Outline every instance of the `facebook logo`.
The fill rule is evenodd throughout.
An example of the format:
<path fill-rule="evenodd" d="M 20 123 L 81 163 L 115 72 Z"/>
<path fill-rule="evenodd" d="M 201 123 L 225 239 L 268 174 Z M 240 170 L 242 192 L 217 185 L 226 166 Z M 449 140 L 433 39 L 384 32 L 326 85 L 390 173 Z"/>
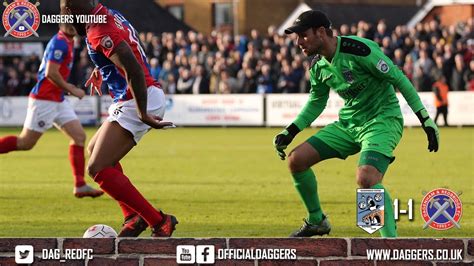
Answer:
<path fill-rule="evenodd" d="M 215 262 L 215 247 L 212 245 L 198 245 L 196 248 L 196 263 L 201 264 L 214 264 Z"/>
<path fill-rule="evenodd" d="M 15 262 L 18 264 L 29 264 L 33 263 L 34 259 L 34 251 L 33 246 L 29 245 L 17 245 L 15 248 Z"/>

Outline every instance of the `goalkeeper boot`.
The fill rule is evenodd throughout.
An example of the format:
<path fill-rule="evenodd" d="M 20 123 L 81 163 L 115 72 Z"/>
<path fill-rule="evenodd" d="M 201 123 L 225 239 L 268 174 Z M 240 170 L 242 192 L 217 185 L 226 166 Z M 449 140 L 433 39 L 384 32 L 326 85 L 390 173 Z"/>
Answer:
<path fill-rule="evenodd" d="M 122 228 L 118 235 L 118 237 L 137 237 L 144 231 L 145 231 L 148 226 L 148 225 L 144 219 L 139 215 L 137 213 L 126 218 L 122 226 Z"/>
<path fill-rule="evenodd" d="M 160 212 L 163 217 L 163 218 L 162 222 L 152 227 L 152 232 L 151 237 L 170 237 L 175 229 L 175 226 L 179 223 L 175 216 L 171 215 L 164 214 L 163 212 Z"/>
<path fill-rule="evenodd" d="M 74 196 L 78 198 L 88 197 L 92 197 L 93 198 L 98 197 L 104 194 L 105 193 L 101 190 L 95 189 L 86 184 L 86 185 L 81 186 L 79 187 L 75 187 L 73 191 Z"/>
<path fill-rule="evenodd" d="M 314 225 L 309 223 L 307 219 L 303 219 L 304 223 L 301 227 L 301 228 L 291 234 L 290 237 L 309 237 L 317 235 L 321 236 L 327 234 L 331 231 L 331 226 L 326 216 L 323 216 L 323 220 L 321 221 L 319 225 Z"/>

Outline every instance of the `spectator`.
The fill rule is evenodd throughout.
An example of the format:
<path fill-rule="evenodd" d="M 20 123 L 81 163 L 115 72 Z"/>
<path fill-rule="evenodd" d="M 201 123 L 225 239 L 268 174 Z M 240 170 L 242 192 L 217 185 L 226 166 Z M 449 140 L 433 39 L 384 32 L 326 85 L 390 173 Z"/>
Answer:
<path fill-rule="evenodd" d="M 15 69 L 11 68 L 8 72 L 8 78 L 6 84 L 6 96 L 19 96 L 20 94 L 19 88 L 20 82 L 18 75 L 18 73 Z"/>
<path fill-rule="evenodd" d="M 163 64 L 163 66 L 158 75 L 158 80 L 160 83 L 164 83 L 167 82 L 169 74 L 174 75 L 172 67 L 172 63 L 170 61 L 166 60 Z"/>
<path fill-rule="evenodd" d="M 444 122 L 444 126 L 448 126 L 447 118 L 448 112 L 448 94 L 449 88 L 447 84 L 446 83 L 446 79 L 443 75 L 439 75 L 438 77 L 437 75 L 437 81 L 433 84 L 433 88 L 435 105 L 437 109 L 436 115 L 434 121 L 437 125 L 438 118 L 441 113 L 443 116 Z"/>
<path fill-rule="evenodd" d="M 159 79 L 159 75 L 161 70 L 158 59 L 154 57 L 150 61 L 150 71 L 153 78 L 157 80 Z"/>
<path fill-rule="evenodd" d="M 234 77 L 231 76 L 229 70 L 225 70 L 220 72 L 221 77 L 219 82 L 218 93 L 221 94 L 239 93 L 240 92 L 237 81 Z"/>
<path fill-rule="evenodd" d="M 385 36 L 382 40 L 382 46 L 381 48 L 384 54 L 390 58 L 393 58 L 394 54 L 394 50 L 392 44 L 391 39 L 389 36 Z"/>
<path fill-rule="evenodd" d="M 464 74 L 466 70 L 464 63 L 464 59 L 462 55 L 458 53 L 455 57 L 455 66 L 452 71 L 451 80 L 451 89 L 454 91 L 461 91 L 465 90 L 465 87 Z"/>
<path fill-rule="evenodd" d="M 414 71 L 415 71 L 413 59 L 411 54 L 407 54 L 405 57 L 405 62 L 403 67 L 403 71 L 410 81 L 414 82 Z"/>
<path fill-rule="evenodd" d="M 36 83 L 36 79 L 32 73 L 30 71 L 26 71 L 25 73 L 24 71 L 24 75 L 21 81 L 20 90 L 19 89 L 20 94 L 18 95 L 28 95 L 31 90 L 35 85 Z"/>
<path fill-rule="evenodd" d="M 198 65 L 195 70 L 195 75 L 194 73 L 195 78 L 192 87 L 192 93 L 195 94 L 209 94 L 209 78 L 203 65 Z"/>
<path fill-rule="evenodd" d="M 241 93 L 256 93 L 257 89 L 257 85 L 256 74 L 254 70 L 250 68 L 245 68 L 247 69 L 243 69 L 242 77 L 239 80 L 239 84 L 241 84 Z"/>
<path fill-rule="evenodd" d="M 439 78 L 441 75 L 445 77 L 446 77 L 445 73 L 443 72 L 444 68 L 444 60 L 441 56 L 437 56 L 433 59 L 435 59 L 435 64 L 431 71 L 430 76 L 436 78 L 433 80 L 439 80 Z"/>
<path fill-rule="evenodd" d="M 419 67 L 422 69 L 423 73 L 429 75 L 434 65 L 434 64 L 430 57 L 429 56 L 427 51 L 425 50 L 420 50 L 418 59 L 415 63 L 415 68 Z"/>
<path fill-rule="evenodd" d="M 404 61 L 404 54 L 402 49 L 398 48 L 394 51 L 393 63 L 399 67 L 399 68 L 403 68 L 405 62 Z"/>
<path fill-rule="evenodd" d="M 285 93 L 298 93 L 299 91 L 299 79 L 295 75 L 292 68 L 289 64 L 287 64 L 282 67 L 282 72 L 278 81 L 277 88 L 278 88 L 278 92 Z"/>
<path fill-rule="evenodd" d="M 176 93 L 179 94 L 191 94 L 192 92 L 192 88 L 194 80 L 194 79 L 191 72 L 188 68 L 184 68 L 181 73 L 178 79 L 176 87 Z"/>
<path fill-rule="evenodd" d="M 389 35 L 387 31 L 387 26 L 383 20 L 377 24 L 377 29 L 374 35 L 374 41 L 380 44 L 382 43 L 382 41 L 385 37 L 389 37 Z"/>
<path fill-rule="evenodd" d="M 194 79 L 191 90 L 187 86 L 186 93 L 217 93 L 229 90 L 233 93 L 256 93 L 258 87 L 260 93 L 272 93 L 289 90 L 280 86 L 282 79 L 292 76 L 297 83 L 296 89 L 291 87 L 290 91 L 308 92 L 309 85 L 306 78 L 309 66 L 309 59 L 301 55 L 301 51 L 295 44 L 295 36 L 278 35 L 274 26 L 269 26 L 265 35 L 261 36 L 257 30 L 251 30 L 250 36 L 240 35 L 233 36 L 226 32 L 213 31 L 210 35 L 193 32 L 162 33 L 160 36 L 153 33 L 140 33 L 139 37 L 150 64 L 152 75 L 162 83 L 167 90 L 176 91 L 178 79 L 181 87 L 184 83 L 183 73 L 191 75 Z M 344 24 L 337 28 L 341 36 L 354 34 L 373 39 L 380 43 L 385 54 L 389 56 L 397 66 L 403 68 L 404 72 L 417 86 L 420 91 L 431 91 L 431 84 L 441 72 L 451 90 L 464 90 L 471 87 L 472 71 L 470 66 L 474 49 L 473 18 L 465 22 L 444 27 L 436 21 L 416 25 L 412 30 L 402 25 L 396 26 L 393 31 L 388 30 L 386 23 L 382 20 L 374 26 L 364 21 L 351 24 Z M 7 95 L 7 83 L 9 83 L 8 94 L 25 94 L 25 87 L 35 77 L 41 62 L 36 54 L 22 57 L 1 57 L 0 62 L 0 95 Z M 74 44 L 77 53 L 70 81 L 77 85 L 83 85 L 88 73 L 92 70 L 83 41 L 79 39 Z M 226 83 L 220 87 L 223 70 L 228 71 L 231 77 L 235 79 L 239 87 L 233 89 Z M 455 58 L 458 54 L 462 56 L 465 66 L 460 68 L 460 63 L 455 63 Z M 291 74 L 280 73 L 291 68 Z M 11 87 L 20 81 L 16 88 Z M 189 71 L 182 71 L 183 67 Z"/>
<path fill-rule="evenodd" d="M 466 90 L 471 91 L 473 91 L 474 89 L 473 87 L 474 83 L 474 59 L 472 59 L 469 63 L 469 68 L 465 71 L 463 79 L 464 79 L 464 83 L 466 84 Z"/>
<path fill-rule="evenodd" d="M 176 83 L 176 79 L 174 74 L 170 73 L 168 73 L 165 80 L 161 83 L 162 85 L 162 87 L 166 94 L 174 94 L 177 92 Z"/>
<path fill-rule="evenodd" d="M 265 64 L 266 65 L 263 65 L 261 69 L 261 73 L 258 77 L 258 80 L 257 93 L 261 94 L 265 94 L 272 93 L 275 91 L 275 83 L 270 71 L 271 70 L 269 65 Z"/>
<path fill-rule="evenodd" d="M 416 89 L 421 92 L 431 91 L 431 87 L 432 83 L 430 76 L 426 73 L 425 73 L 420 65 L 414 67 L 414 78 L 413 82 Z"/>
<path fill-rule="evenodd" d="M 0 97 L 6 95 L 6 71 L 4 63 L 2 59 L 0 57 Z"/>

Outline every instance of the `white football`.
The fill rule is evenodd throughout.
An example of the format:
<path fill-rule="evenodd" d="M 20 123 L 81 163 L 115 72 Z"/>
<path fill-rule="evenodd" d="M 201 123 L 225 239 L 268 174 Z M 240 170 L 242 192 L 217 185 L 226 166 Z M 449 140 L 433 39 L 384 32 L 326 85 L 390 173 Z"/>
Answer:
<path fill-rule="evenodd" d="M 99 224 L 90 227 L 86 230 L 83 236 L 83 238 L 116 238 L 117 234 L 115 230 L 111 227 L 107 225 Z"/>

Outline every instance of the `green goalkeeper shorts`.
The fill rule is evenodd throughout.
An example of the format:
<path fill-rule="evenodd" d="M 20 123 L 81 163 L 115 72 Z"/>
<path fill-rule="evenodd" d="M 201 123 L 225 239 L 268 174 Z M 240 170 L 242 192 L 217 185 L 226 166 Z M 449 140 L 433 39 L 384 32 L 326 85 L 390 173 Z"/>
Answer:
<path fill-rule="evenodd" d="M 318 152 L 322 160 L 333 158 L 338 158 L 345 159 L 349 156 L 360 152 L 363 154 L 369 154 L 369 158 L 373 155 L 386 158 L 380 158 L 379 163 L 382 165 L 374 165 L 380 172 L 384 173 L 389 165 L 394 159 L 393 152 L 402 137 L 403 129 L 403 119 L 396 117 L 376 117 L 365 124 L 364 126 L 351 128 L 345 128 L 339 121 L 328 125 L 320 130 L 314 135 L 307 140 Z M 367 156 L 361 156 L 359 165 L 367 164 Z M 387 162 L 385 166 L 384 160 Z M 368 164 L 374 164 L 369 162 Z"/>

